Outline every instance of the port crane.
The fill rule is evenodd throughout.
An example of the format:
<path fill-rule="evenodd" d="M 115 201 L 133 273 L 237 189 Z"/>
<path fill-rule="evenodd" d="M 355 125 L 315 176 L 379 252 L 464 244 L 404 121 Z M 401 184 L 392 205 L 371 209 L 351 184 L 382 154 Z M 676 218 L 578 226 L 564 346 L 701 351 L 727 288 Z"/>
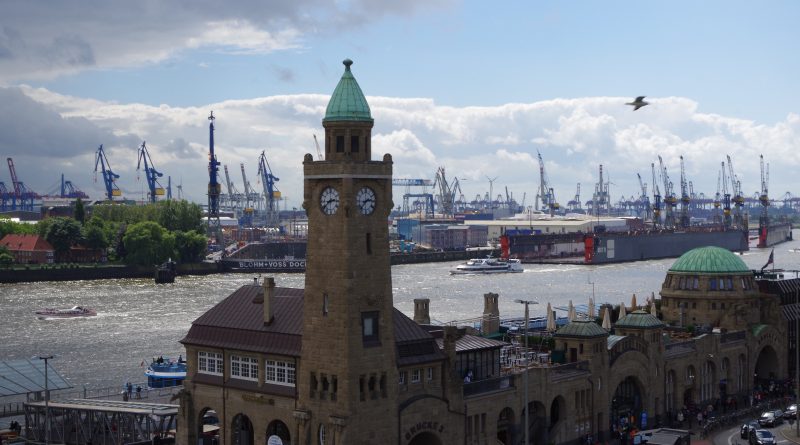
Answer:
<path fill-rule="evenodd" d="M 735 173 L 730 155 L 727 155 L 728 166 L 729 170 L 729 179 L 731 184 L 732 198 L 734 207 L 733 216 L 733 224 L 738 228 L 745 229 L 746 227 L 744 212 L 742 210 L 745 204 L 745 199 L 742 192 L 740 179 L 738 177 Z"/>
<path fill-rule="evenodd" d="M 690 225 L 689 206 L 691 201 L 691 197 L 688 183 L 687 182 L 685 170 L 684 160 L 683 156 L 680 156 L 680 176 L 681 196 L 680 200 L 681 204 L 681 210 L 679 220 L 679 226 L 687 229 Z"/>
<path fill-rule="evenodd" d="M 229 209 L 235 213 L 237 213 L 239 206 L 242 202 L 243 196 L 235 187 L 235 186 L 230 179 L 227 165 L 223 165 L 226 183 L 226 188 L 227 192 L 226 199 Z"/>
<path fill-rule="evenodd" d="M 275 182 L 279 181 L 278 177 L 274 176 L 265 155 L 265 151 L 262 150 L 259 160 L 258 172 L 263 188 L 263 192 L 266 199 L 266 225 L 269 227 L 277 227 L 279 222 L 279 207 L 278 202 L 281 198 L 281 192 L 275 186 Z"/>
<path fill-rule="evenodd" d="M 646 221 L 651 218 L 651 210 L 649 197 L 647 191 L 647 184 L 642 181 L 641 175 L 637 172 L 637 176 L 640 188 L 641 194 L 639 198 L 640 204 L 643 211 L 643 221 Z"/>
<path fill-rule="evenodd" d="M 118 197 L 121 196 L 121 192 L 119 188 L 116 184 L 116 181 L 120 176 L 112 171 L 110 164 L 107 158 L 102 143 L 96 152 L 95 169 L 95 176 L 97 173 L 99 167 L 102 174 L 106 191 L 107 200 L 112 201 L 114 197 Z"/>
<path fill-rule="evenodd" d="M 769 225 L 769 220 L 768 209 L 770 202 L 768 195 L 769 169 L 769 164 L 767 163 L 765 168 L 763 153 L 760 157 L 760 165 L 761 187 L 758 199 L 761 206 L 761 210 L 759 220 L 759 247 L 767 247 L 767 233 Z"/>
<path fill-rule="evenodd" d="M 608 214 L 610 213 L 611 203 L 611 197 L 609 191 L 610 183 L 604 180 L 603 169 L 603 165 L 599 164 L 599 180 L 595 185 L 595 190 L 593 196 L 593 208 L 595 215 L 599 217 L 603 213 Z M 624 202 L 624 196 L 622 200 Z"/>
<path fill-rule="evenodd" d="M 652 210 L 653 210 L 653 227 L 656 229 L 661 222 L 660 213 L 661 215 L 661 200 L 662 198 L 656 178 L 657 178 L 654 163 L 651 163 L 652 181 L 654 198 Z"/>
<path fill-rule="evenodd" d="M 7 161 L 14 191 L 11 197 L 12 199 L 12 210 L 33 211 L 34 200 L 42 197 L 40 195 L 28 189 L 23 182 L 18 179 L 12 157 L 8 157 Z"/>
<path fill-rule="evenodd" d="M 675 226 L 674 210 L 677 203 L 677 199 L 673 190 L 673 183 L 670 181 L 667 170 L 660 155 L 658 157 L 660 165 L 660 170 L 664 187 L 664 203 L 665 209 L 664 226 L 669 229 L 673 229 Z"/>
<path fill-rule="evenodd" d="M 722 202 L 721 183 L 722 175 L 724 172 L 724 163 L 722 169 L 718 173 L 717 187 L 713 202 L 713 207 L 712 220 L 715 225 L 722 225 L 723 221 L 721 214 L 720 215 Z"/>
<path fill-rule="evenodd" d="M 416 205 L 414 206 L 423 211 L 427 217 L 433 218 L 435 213 L 433 194 L 427 192 L 427 187 L 433 187 L 433 180 L 414 178 L 416 179 L 396 178 L 392 180 L 392 186 L 405 187 L 403 198 L 402 214 L 407 216 L 410 212 L 411 206 L 410 198 L 422 198 L 421 206 Z M 423 187 L 423 193 L 411 193 L 411 187 Z"/>
<path fill-rule="evenodd" d="M 577 187 L 575 197 L 567 203 L 567 208 L 571 211 L 578 211 L 578 212 L 582 210 L 580 196 L 580 183 L 577 183 Z"/>
<path fill-rule="evenodd" d="M 8 205 L 8 201 L 10 194 L 4 182 L 0 181 L 0 211 L 5 211 L 9 210 Z"/>
<path fill-rule="evenodd" d="M 244 163 L 240 163 L 241 172 L 244 186 L 244 200 L 245 202 L 242 217 L 240 221 L 241 225 L 247 227 L 252 227 L 253 223 L 253 218 L 256 211 L 255 207 L 260 204 L 260 198 L 256 192 L 255 192 L 247 179 L 245 169 Z"/>
<path fill-rule="evenodd" d="M 453 184 L 449 184 L 447 181 L 444 167 L 438 167 L 434 183 L 434 189 L 438 186 L 439 194 L 439 204 L 442 214 L 446 216 L 453 216 L 454 212 L 456 192 L 454 187 L 458 185 L 455 180 Z"/>
<path fill-rule="evenodd" d="M 219 200 L 221 192 L 221 186 L 218 181 L 219 164 L 214 149 L 214 119 L 212 110 L 208 119 L 210 121 L 209 128 L 209 161 L 208 170 L 209 174 L 208 195 L 207 222 L 209 237 L 221 247 L 223 243 L 223 235 L 219 215 Z"/>
<path fill-rule="evenodd" d="M 723 225 L 728 229 L 731 225 L 731 195 L 729 191 L 728 184 L 729 180 L 726 176 L 726 170 L 724 160 L 721 163 L 722 187 L 722 211 Z"/>
<path fill-rule="evenodd" d="M 539 198 L 541 201 L 543 207 L 549 210 L 551 218 L 560 207 L 556 200 L 554 190 L 550 185 L 549 180 L 545 171 L 545 167 L 543 159 L 540 152 L 537 150 L 540 174 L 540 183 Z"/>
<path fill-rule="evenodd" d="M 323 156 L 322 155 L 319 144 L 315 133 L 313 136 L 317 153 L 318 157 L 317 159 L 320 160 L 324 160 Z"/>
<path fill-rule="evenodd" d="M 158 196 L 165 196 L 165 190 L 158 181 L 158 178 L 163 177 L 162 173 L 156 170 L 153 163 L 144 140 L 138 150 L 138 155 L 137 172 L 143 167 L 148 185 L 148 198 L 151 203 L 155 203 Z"/>
<path fill-rule="evenodd" d="M 61 177 L 60 198 L 74 198 L 87 199 L 90 197 L 88 195 L 76 187 L 74 185 L 70 180 L 65 180 L 64 174 L 62 173 Z"/>

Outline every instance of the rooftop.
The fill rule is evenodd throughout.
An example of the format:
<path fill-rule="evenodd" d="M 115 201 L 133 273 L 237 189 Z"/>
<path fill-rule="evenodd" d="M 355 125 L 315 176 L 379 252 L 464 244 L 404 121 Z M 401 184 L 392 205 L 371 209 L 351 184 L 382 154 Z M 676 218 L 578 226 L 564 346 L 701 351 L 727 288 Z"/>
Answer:
<path fill-rule="evenodd" d="M 751 271 L 748 267 L 737 255 L 726 249 L 712 246 L 707 246 L 690 250 L 681 256 L 672 266 L 668 272 L 713 274 L 732 273 L 738 274 L 751 273 Z"/>
<path fill-rule="evenodd" d="M 373 122 L 371 115 L 370 108 L 362 91 L 351 71 L 350 67 L 353 63 L 351 59 L 346 59 L 342 62 L 345 66 L 345 70 L 328 103 L 325 117 L 322 122 L 331 121 L 358 121 Z"/>

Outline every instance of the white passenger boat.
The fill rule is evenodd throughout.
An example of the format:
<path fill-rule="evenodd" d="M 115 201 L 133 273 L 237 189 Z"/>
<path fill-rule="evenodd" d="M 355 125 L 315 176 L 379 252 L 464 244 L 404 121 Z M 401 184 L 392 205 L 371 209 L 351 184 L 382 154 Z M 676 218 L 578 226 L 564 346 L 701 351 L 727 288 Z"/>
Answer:
<path fill-rule="evenodd" d="M 48 318 L 70 318 L 81 317 L 96 316 L 97 314 L 95 310 L 79 306 L 75 306 L 68 309 L 56 309 L 50 308 L 39 310 L 35 312 L 36 316 L 41 319 Z"/>
<path fill-rule="evenodd" d="M 523 268 L 519 259 L 503 259 L 488 257 L 486 258 L 469 259 L 466 263 L 459 265 L 450 271 L 451 274 L 476 274 L 499 273 L 512 273 L 523 272 Z"/>

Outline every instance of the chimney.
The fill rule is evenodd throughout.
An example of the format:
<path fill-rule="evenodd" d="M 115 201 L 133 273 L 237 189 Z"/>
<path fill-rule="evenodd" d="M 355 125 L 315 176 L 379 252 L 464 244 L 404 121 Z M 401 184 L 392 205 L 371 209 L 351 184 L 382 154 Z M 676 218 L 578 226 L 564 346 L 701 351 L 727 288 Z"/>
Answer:
<path fill-rule="evenodd" d="M 486 335 L 498 332 L 500 327 L 499 316 L 499 307 L 498 302 L 499 298 L 499 294 L 493 293 L 486 293 L 484 296 L 484 307 L 481 328 L 482 335 Z"/>
<path fill-rule="evenodd" d="M 430 299 L 426 298 L 422 298 L 420 299 L 414 299 L 414 316 L 413 320 L 418 324 L 423 325 L 429 325 L 430 323 L 429 307 Z"/>
<path fill-rule="evenodd" d="M 266 277 L 263 281 L 263 301 L 264 325 L 270 325 L 274 318 L 274 310 L 275 282 L 273 277 Z"/>

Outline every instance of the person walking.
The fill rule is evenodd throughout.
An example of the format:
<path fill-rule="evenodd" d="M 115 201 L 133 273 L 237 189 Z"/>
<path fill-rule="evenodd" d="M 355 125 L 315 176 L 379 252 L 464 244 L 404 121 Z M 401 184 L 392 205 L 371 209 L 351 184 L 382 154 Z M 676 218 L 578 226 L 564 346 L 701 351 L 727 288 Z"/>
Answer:
<path fill-rule="evenodd" d="M 142 389 L 140 385 L 137 385 L 136 388 L 136 397 L 137 399 L 141 399 L 141 393 Z"/>

